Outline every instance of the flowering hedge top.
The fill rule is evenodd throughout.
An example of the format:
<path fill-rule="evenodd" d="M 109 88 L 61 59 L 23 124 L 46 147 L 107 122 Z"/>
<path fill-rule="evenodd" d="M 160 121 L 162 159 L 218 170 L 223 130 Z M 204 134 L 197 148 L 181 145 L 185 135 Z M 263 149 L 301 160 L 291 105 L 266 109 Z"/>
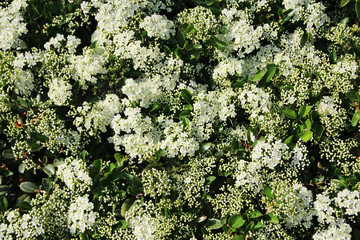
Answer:
<path fill-rule="evenodd" d="M 0 4 L 0 148 L 0 239 L 147 239 L 360 239 L 360 168 L 358 123 L 360 116 L 359 71 L 358 67 L 360 2 L 347 0 L 321 1 L 317 0 L 166 0 L 6 0 Z"/>

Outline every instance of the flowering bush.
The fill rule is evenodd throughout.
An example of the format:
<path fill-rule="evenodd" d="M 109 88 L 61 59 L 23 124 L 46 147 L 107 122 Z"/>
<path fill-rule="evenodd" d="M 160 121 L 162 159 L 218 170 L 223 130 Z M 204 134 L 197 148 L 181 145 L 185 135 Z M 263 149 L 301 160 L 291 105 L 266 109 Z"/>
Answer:
<path fill-rule="evenodd" d="M 0 218 L 0 239 L 7 239 L 207 239 L 211 240 L 288 239 L 360 239 L 360 154 L 359 109 L 360 1 L 341 0 L 93 0 L 5 0 L 0 5 Z"/>

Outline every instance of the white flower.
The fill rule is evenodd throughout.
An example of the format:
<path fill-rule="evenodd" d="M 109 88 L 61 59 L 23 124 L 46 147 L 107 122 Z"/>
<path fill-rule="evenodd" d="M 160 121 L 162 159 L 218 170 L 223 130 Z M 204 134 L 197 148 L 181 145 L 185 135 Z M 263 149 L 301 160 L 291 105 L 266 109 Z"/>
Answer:
<path fill-rule="evenodd" d="M 68 101 L 72 94 L 71 90 L 72 88 L 71 84 L 70 84 L 66 81 L 62 79 L 54 78 L 49 84 L 49 90 L 48 95 L 50 99 L 54 102 L 54 104 L 61 106 L 61 105 L 65 105 Z"/>
<path fill-rule="evenodd" d="M 94 206 L 93 203 L 89 202 L 88 196 L 78 196 L 75 201 L 70 205 L 68 213 L 68 226 L 70 230 L 71 233 L 73 234 L 77 232 L 83 233 L 86 229 L 91 229 L 91 228 L 95 222 L 97 215 L 93 210 Z"/>
<path fill-rule="evenodd" d="M 170 38 L 170 35 L 175 35 L 174 24 L 172 21 L 167 20 L 166 16 L 156 15 L 158 14 L 154 14 L 151 16 L 146 16 L 143 21 L 143 22 L 140 23 L 140 27 L 146 30 L 149 37 L 157 37 L 166 40 Z"/>

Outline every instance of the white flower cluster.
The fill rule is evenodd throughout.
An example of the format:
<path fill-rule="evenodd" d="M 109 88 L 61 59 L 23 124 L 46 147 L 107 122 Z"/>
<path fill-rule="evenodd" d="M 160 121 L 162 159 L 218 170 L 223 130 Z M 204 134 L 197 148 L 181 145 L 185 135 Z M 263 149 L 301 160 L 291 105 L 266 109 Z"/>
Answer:
<path fill-rule="evenodd" d="M 94 206 L 93 203 L 89 202 L 88 196 L 78 196 L 73 203 L 71 203 L 69 208 L 68 215 L 68 226 L 70 230 L 71 233 L 73 234 L 77 232 L 83 233 L 86 229 L 91 229 L 95 222 L 97 215 L 93 210 Z"/>
<path fill-rule="evenodd" d="M 348 240 L 352 239 L 351 233 L 352 231 L 351 226 L 343 221 L 339 221 L 339 222 L 335 224 L 331 224 L 327 229 L 321 231 L 321 230 L 317 232 L 313 235 L 313 239 L 316 240 L 326 240 L 331 239 L 344 240 Z"/>
<path fill-rule="evenodd" d="M 19 68 L 15 68 L 14 71 L 14 73 L 11 80 L 14 87 L 15 93 L 16 93 L 23 96 L 30 96 L 32 91 L 35 87 L 34 77 L 31 71 L 29 70 L 23 70 Z"/>
<path fill-rule="evenodd" d="M 155 235 L 156 227 L 156 223 L 155 219 L 147 215 L 142 215 L 144 216 L 138 216 L 137 218 L 133 218 L 131 222 L 130 223 L 133 229 L 133 233 L 136 239 L 137 240 L 154 240 L 156 239 Z"/>
<path fill-rule="evenodd" d="M 56 78 L 49 83 L 49 90 L 48 95 L 49 97 L 54 103 L 55 104 L 60 106 L 65 105 L 68 103 L 69 99 L 72 95 L 71 88 L 72 90 L 72 85 L 65 80 L 64 79 Z"/>
<path fill-rule="evenodd" d="M 262 164 L 265 167 L 267 167 L 273 170 L 278 165 L 282 163 L 283 161 L 288 159 L 290 155 L 288 150 L 289 150 L 288 146 L 284 143 L 283 143 L 279 140 L 272 141 L 268 140 L 269 141 L 258 141 L 251 153 L 251 159 L 255 162 Z"/>
<path fill-rule="evenodd" d="M 44 233 L 44 230 L 38 218 L 37 217 L 33 217 L 29 214 L 25 214 L 21 216 L 18 210 L 14 210 L 6 213 L 6 218 L 9 223 L 10 224 L 0 223 L 0 239 L 13 239 L 13 233 L 18 237 L 15 239 L 36 239 L 34 238 Z"/>
<path fill-rule="evenodd" d="M 96 48 L 94 49 L 88 49 L 81 55 L 75 56 L 74 54 L 70 60 L 74 68 L 73 77 L 79 81 L 80 86 L 84 89 L 88 89 L 88 82 L 94 85 L 97 81 L 96 74 L 103 74 L 107 73 L 107 69 L 104 66 L 107 58 L 104 55 L 101 48 Z"/>
<path fill-rule="evenodd" d="M 71 191 L 76 192 L 82 192 L 88 190 L 92 184 L 92 180 L 87 169 L 85 164 L 81 159 L 77 159 L 73 157 L 69 157 L 65 159 L 63 163 L 59 165 L 57 171 L 57 175 L 66 185 Z"/>
<path fill-rule="evenodd" d="M 348 190 L 349 189 L 345 189 L 340 192 L 337 195 L 334 199 L 334 201 L 337 205 L 338 207 L 346 209 L 345 210 L 345 214 L 348 215 L 355 215 L 357 216 L 360 211 L 360 192 L 356 190 L 352 191 Z"/>
<path fill-rule="evenodd" d="M 17 48 L 22 46 L 23 44 L 19 38 L 22 34 L 27 33 L 26 23 L 24 23 L 22 15 L 21 10 L 27 7 L 27 0 L 13 0 L 9 7 L 5 8 L 0 7 L 0 48 L 3 50 L 8 50 L 12 48 Z"/>
<path fill-rule="evenodd" d="M 83 105 L 78 107 L 75 114 L 79 113 L 81 115 L 76 117 L 74 122 L 77 127 L 79 132 L 86 130 L 89 135 L 95 135 L 99 130 L 102 132 L 106 132 L 106 127 L 109 126 L 115 115 L 119 113 L 122 107 L 119 97 L 115 94 L 107 94 L 104 100 L 101 100 L 95 103 L 93 106 L 88 102 L 84 102 Z"/>
<path fill-rule="evenodd" d="M 147 31 L 148 36 L 153 37 L 159 38 L 165 40 L 169 39 L 171 35 L 175 35 L 174 24 L 171 20 L 167 20 L 166 16 L 162 15 L 154 14 L 151 16 L 146 16 L 143 21 L 143 22 L 140 23 L 140 27 Z"/>

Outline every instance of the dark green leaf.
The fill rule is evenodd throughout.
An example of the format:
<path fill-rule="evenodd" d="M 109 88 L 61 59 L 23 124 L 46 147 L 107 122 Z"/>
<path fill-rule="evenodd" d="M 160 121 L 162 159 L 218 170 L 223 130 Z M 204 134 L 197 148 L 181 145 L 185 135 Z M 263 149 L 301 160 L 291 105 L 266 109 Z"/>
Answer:
<path fill-rule="evenodd" d="M 170 48 L 166 45 L 163 46 L 164 50 L 164 51 L 167 56 L 170 55 L 171 55 L 172 52 L 171 52 Z"/>
<path fill-rule="evenodd" d="M 179 30 L 180 31 L 177 31 L 176 35 L 177 41 L 179 45 L 180 48 L 183 48 L 185 44 L 186 41 L 185 36 L 183 32 Z"/>
<path fill-rule="evenodd" d="M 207 228 L 211 230 L 216 229 L 218 229 L 222 227 L 223 225 L 220 220 L 212 218 L 210 219 L 208 219 L 206 223 Z"/>
<path fill-rule="evenodd" d="M 182 118 L 188 118 L 190 115 L 190 110 L 186 109 L 180 113 L 179 117 Z"/>
<path fill-rule="evenodd" d="M 14 157 L 12 149 L 7 149 L 3 151 L 2 154 L 4 158 L 8 159 L 12 159 L 16 158 Z"/>
<path fill-rule="evenodd" d="M 0 211 L 4 211 L 7 210 L 8 206 L 8 201 L 6 197 L 2 197 L 0 200 Z"/>
<path fill-rule="evenodd" d="M 102 167 L 102 160 L 100 159 L 98 159 L 94 161 L 92 165 L 91 175 L 94 177 L 98 176 Z M 115 155 L 117 154 L 119 153 L 115 153 Z M 116 157 L 115 158 L 116 160 Z"/>
<path fill-rule="evenodd" d="M 95 41 L 91 43 L 90 47 L 91 49 L 95 49 L 97 45 L 98 41 L 99 40 L 95 40 Z"/>
<path fill-rule="evenodd" d="M 30 182 L 23 182 L 20 184 L 20 188 L 23 192 L 28 193 L 33 193 L 37 190 L 37 186 L 34 183 Z"/>
<path fill-rule="evenodd" d="M 302 36 L 300 42 L 300 46 L 304 46 L 309 39 L 310 37 L 310 33 L 309 33 L 305 31 Z"/>
<path fill-rule="evenodd" d="M 355 7 L 356 15 L 359 22 L 360 20 L 360 1 L 358 0 L 356 0 Z"/>
<path fill-rule="evenodd" d="M 18 202 L 16 205 L 17 207 L 22 209 L 24 211 L 29 211 L 33 208 L 32 207 L 29 202 L 25 201 L 20 201 L 22 202 Z"/>
<path fill-rule="evenodd" d="M 321 125 L 316 125 L 314 131 L 314 137 L 316 141 L 319 141 L 325 129 L 325 127 Z"/>
<path fill-rule="evenodd" d="M 181 92 L 181 96 L 188 104 L 192 105 L 193 101 L 192 100 L 192 94 L 186 89 L 182 89 Z"/>
<path fill-rule="evenodd" d="M 304 132 L 300 134 L 299 133 L 299 137 L 304 141 L 302 142 L 306 142 L 308 141 L 312 138 L 313 134 L 313 132 L 311 131 L 306 131 Z"/>
<path fill-rule="evenodd" d="M 297 115 L 295 111 L 290 109 L 286 109 L 282 110 L 282 113 L 287 117 L 292 119 L 296 119 L 297 117 Z"/>
<path fill-rule="evenodd" d="M 34 143 L 33 144 L 32 143 L 30 147 L 33 152 L 35 152 L 41 150 L 42 146 L 40 145 L 42 144 Z"/>
<path fill-rule="evenodd" d="M 346 93 L 346 96 L 351 100 L 355 102 L 358 101 L 359 95 L 359 93 L 355 91 L 350 91 Z"/>

